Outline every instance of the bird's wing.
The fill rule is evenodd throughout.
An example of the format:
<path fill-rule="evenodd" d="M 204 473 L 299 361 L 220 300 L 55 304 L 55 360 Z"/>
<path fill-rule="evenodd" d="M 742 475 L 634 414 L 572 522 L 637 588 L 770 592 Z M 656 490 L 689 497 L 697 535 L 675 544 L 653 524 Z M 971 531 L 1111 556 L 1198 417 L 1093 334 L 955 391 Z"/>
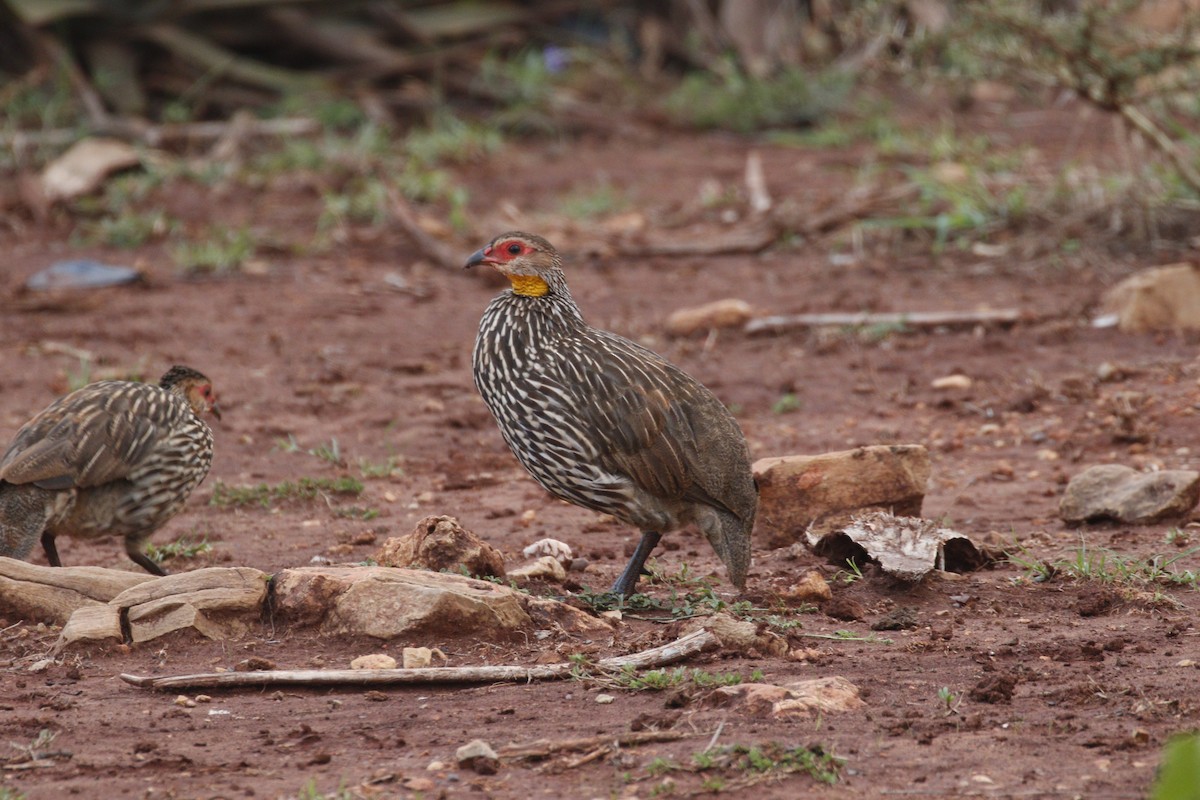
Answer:
<path fill-rule="evenodd" d="M 683 498 L 723 507 L 692 479 L 702 460 L 699 441 L 687 410 L 689 405 L 701 399 L 696 394 L 709 394 L 698 383 L 654 353 L 620 337 L 605 338 L 606 352 L 612 355 L 597 363 L 585 383 L 588 393 L 579 404 L 589 429 L 599 432 L 600 463 L 605 469 L 628 476 L 636 485 L 653 495 L 664 498 Z"/>
<path fill-rule="evenodd" d="M 149 392 L 162 391 L 144 384 L 107 382 L 88 386 L 57 401 L 23 426 L 0 461 L 0 479 L 17 484 L 34 483 L 48 489 L 86 488 L 125 478 L 142 462 L 169 421 L 169 409 Z"/>

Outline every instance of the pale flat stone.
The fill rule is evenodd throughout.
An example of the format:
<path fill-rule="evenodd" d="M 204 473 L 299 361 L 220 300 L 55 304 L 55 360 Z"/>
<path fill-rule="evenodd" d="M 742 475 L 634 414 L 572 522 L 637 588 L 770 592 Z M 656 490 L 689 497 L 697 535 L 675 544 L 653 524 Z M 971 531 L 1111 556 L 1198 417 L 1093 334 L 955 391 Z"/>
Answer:
<path fill-rule="evenodd" d="M 754 531 L 755 540 L 769 547 L 784 547 L 802 539 L 806 531 L 822 533 L 836 529 L 847 522 L 854 513 L 872 509 L 889 510 L 898 515 L 919 516 L 931 470 L 928 450 L 919 444 L 867 447 L 812 456 L 798 455 L 759 459 L 752 467 L 759 490 L 759 502 Z"/>
<path fill-rule="evenodd" d="M 1200 274 L 1191 263 L 1179 263 L 1144 270 L 1123 280 L 1106 293 L 1101 303 L 1100 318 L 1116 318 L 1118 328 L 1125 332 L 1134 333 L 1158 330 L 1200 330 Z"/>
<path fill-rule="evenodd" d="M 754 316 L 753 308 L 746 302 L 739 299 L 727 298 L 696 307 L 678 310 L 668 317 L 665 324 L 666 331 L 673 336 L 688 336 L 714 329 L 740 327 Z"/>
<path fill-rule="evenodd" d="M 1149 523 L 1173 517 L 1180 517 L 1192 510 L 1200 499 L 1200 472 L 1189 470 L 1170 470 L 1142 473 L 1124 465 L 1106 464 L 1091 466 L 1071 479 L 1060 502 L 1059 515 L 1066 522 L 1079 522 L 1108 518 L 1127 523 Z"/>
<path fill-rule="evenodd" d="M 383 567 L 330 567 L 283 570 L 275 578 L 275 605 L 277 620 L 293 624 L 317 624 L 323 633 L 342 635 L 365 635 L 383 639 L 420 632 L 453 637 L 496 638 L 503 639 L 532 624 L 522 604 L 522 594 L 499 585 L 454 574 Z"/>

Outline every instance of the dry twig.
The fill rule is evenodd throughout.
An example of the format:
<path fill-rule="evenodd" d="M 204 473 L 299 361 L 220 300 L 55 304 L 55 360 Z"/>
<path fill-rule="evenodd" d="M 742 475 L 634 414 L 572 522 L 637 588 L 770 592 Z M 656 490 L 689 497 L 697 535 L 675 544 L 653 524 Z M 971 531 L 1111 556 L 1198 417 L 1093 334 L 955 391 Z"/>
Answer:
<path fill-rule="evenodd" d="M 156 677 L 121 674 L 121 679 L 135 686 L 156 689 L 260 687 L 284 685 L 299 686 L 424 684 L 447 683 L 526 682 L 570 677 L 573 665 L 567 663 L 532 667 L 501 665 L 494 666 L 364 670 L 278 670 L 251 672 L 206 673 L 175 676 Z M 633 654 L 602 659 L 595 666 L 602 670 L 642 669 L 667 665 L 719 646 L 718 637 L 706 630 L 699 630 L 666 644 Z"/>
<path fill-rule="evenodd" d="M 823 327 L 905 326 L 926 328 L 933 327 L 972 327 L 978 325 L 1011 325 L 1023 319 L 1021 312 L 1016 309 L 986 309 L 975 311 L 894 312 L 872 313 L 868 312 L 852 313 L 820 313 L 784 315 L 757 318 L 746 323 L 744 330 L 747 334 L 779 333 L 798 328 Z"/>

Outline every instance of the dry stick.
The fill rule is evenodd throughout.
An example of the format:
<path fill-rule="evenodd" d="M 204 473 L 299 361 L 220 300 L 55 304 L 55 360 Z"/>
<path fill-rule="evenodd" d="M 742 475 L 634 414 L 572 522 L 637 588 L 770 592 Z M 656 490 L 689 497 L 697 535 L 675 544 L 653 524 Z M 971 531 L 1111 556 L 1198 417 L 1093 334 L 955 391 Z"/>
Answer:
<path fill-rule="evenodd" d="M 393 214 L 397 222 L 405 232 L 417 245 L 425 255 L 432 259 L 440 266 L 451 269 L 461 269 L 465 264 L 465 260 L 453 252 L 443 243 L 432 236 L 421 227 L 415 212 L 408 201 L 393 187 L 389 185 L 386 189 L 391 203 Z"/>
<path fill-rule="evenodd" d="M 156 689 L 257 687 L 284 685 L 297 686 L 421 684 L 436 683 L 473 683 L 559 679 L 569 677 L 573 667 L 570 663 L 530 667 L 512 666 L 446 667 L 409 669 L 352 670 L 275 670 L 271 671 L 214 673 L 159 677 L 122 674 L 121 679 L 135 686 Z M 601 659 L 595 666 L 602 670 L 640 669 L 670 664 L 719 646 L 719 639 L 708 630 L 700 630 L 658 647 L 632 654 Z"/>
<path fill-rule="evenodd" d="M 1149 118 L 1133 105 L 1125 103 L 1119 106 L 1119 112 L 1123 118 L 1144 135 L 1168 158 L 1179 173 L 1194 191 L 1200 192 L 1200 176 L 1176 143 Z"/>
<path fill-rule="evenodd" d="M 620 747 L 659 742 L 676 741 L 696 734 L 675 731 L 639 731 L 608 736 L 597 736 L 557 740 L 547 740 L 543 739 L 523 744 L 513 744 L 497 749 L 497 755 L 502 758 L 528 758 L 532 759 L 545 758 L 557 752 L 569 752 L 592 751 L 615 745 Z"/>
<path fill-rule="evenodd" d="M 872 213 L 880 206 L 899 201 L 913 194 L 918 190 L 915 184 L 907 183 L 902 185 L 871 192 L 864 197 L 852 200 L 834 208 L 815 213 L 803 212 L 783 204 L 775 205 L 764 218 L 759 218 L 744 226 L 720 232 L 715 235 L 704 237 L 692 235 L 656 235 L 643 241 L 625 243 L 620 246 L 620 254 L 635 257 L 658 256 L 700 256 L 757 253 L 775 243 L 781 233 L 789 231 L 808 238 L 826 233 L 856 221 Z"/>
<path fill-rule="evenodd" d="M 817 313 L 773 316 L 754 319 L 746 323 L 744 330 L 747 334 L 778 333 L 798 328 L 834 326 L 838 327 L 885 326 L 940 327 L 968 327 L 982 324 L 1012 325 L 1024 318 L 1018 309 L 995 309 L 974 311 L 858 313 Z"/>
<path fill-rule="evenodd" d="M 92 133 L 110 135 L 138 140 L 150 146 L 155 146 L 182 141 L 201 141 L 218 140 L 227 135 L 235 123 L 231 121 L 152 125 L 140 124 L 132 120 L 112 118 L 105 122 L 92 125 Z M 303 136 L 319 132 L 322 124 L 311 118 L 281 118 L 263 120 L 251 119 L 238 122 L 239 134 L 246 136 Z M 71 144 L 82 137 L 78 129 L 52 129 L 44 131 L 19 132 L 9 135 L 0 135 L 0 148 L 9 147 L 15 150 L 36 146 L 56 147 Z"/>

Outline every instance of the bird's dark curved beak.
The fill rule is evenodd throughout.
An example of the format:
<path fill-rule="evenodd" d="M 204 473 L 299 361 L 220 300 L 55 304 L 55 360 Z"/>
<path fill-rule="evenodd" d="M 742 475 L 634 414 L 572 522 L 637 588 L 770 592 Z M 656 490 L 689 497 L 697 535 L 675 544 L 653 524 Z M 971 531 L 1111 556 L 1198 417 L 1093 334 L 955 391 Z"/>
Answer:
<path fill-rule="evenodd" d="M 469 257 L 464 267 L 466 269 L 481 265 L 494 263 L 490 256 L 490 248 L 486 247 L 478 250 Z"/>
<path fill-rule="evenodd" d="M 213 402 L 209 408 L 210 412 L 217 420 L 221 420 L 221 412 L 220 408 L 219 403 Z"/>

